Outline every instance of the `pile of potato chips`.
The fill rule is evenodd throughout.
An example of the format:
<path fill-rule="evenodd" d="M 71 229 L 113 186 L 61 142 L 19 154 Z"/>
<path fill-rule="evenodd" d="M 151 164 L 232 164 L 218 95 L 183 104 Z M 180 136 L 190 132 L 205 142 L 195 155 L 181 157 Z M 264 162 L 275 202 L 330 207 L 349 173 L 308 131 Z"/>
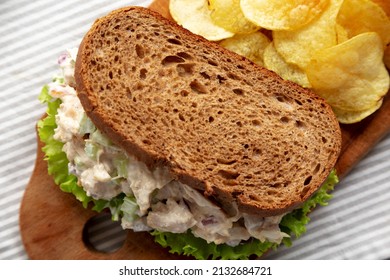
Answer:
<path fill-rule="evenodd" d="M 170 0 L 170 12 L 175 21 L 187 29 L 212 41 L 219 41 L 222 46 L 248 58 L 256 63 L 276 72 L 286 80 L 290 80 L 311 89 L 326 100 L 332 107 L 340 123 L 354 123 L 360 121 L 380 108 L 384 97 L 389 90 L 390 80 L 386 65 L 390 70 L 390 0 Z"/>

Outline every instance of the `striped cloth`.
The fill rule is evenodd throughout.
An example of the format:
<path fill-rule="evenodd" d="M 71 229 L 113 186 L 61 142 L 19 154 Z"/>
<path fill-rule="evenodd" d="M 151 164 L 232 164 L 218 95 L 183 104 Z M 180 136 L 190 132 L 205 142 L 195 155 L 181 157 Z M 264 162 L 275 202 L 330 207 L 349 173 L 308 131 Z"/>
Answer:
<path fill-rule="evenodd" d="M 0 165 L 0 259 L 28 259 L 21 240 L 18 221 L 18 216 L 21 199 L 33 169 L 36 151 L 35 124 L 46 109 L 36 100 L 41 88 L 59 71 L 56 63 L 58 55 L 66 49 L 78 46 L 82 37 L 96 18 L 103 15 L 116 8 L 128 5 L 148 6 L 151 1 L 75 0 L 60 1 L 50 0 L 2 0 L 0 6 Z M 383 259 L 390 258 L 390 184 L 390 135 L 378 144 L 371 152 L 337 187 L 334 193 L 334 197 L 329 206 L 320 208 L 313 212 L 307 233 L 294 243 L 291 248 L 282 248 L 268 256 L 272 259 Z M 101 250 L 109 251 L 118 247 L 123 240 L 124 235 L 117 224 L 113 224 L 103 216 L 95 219 L 90 231 L 90 240 Z"/>

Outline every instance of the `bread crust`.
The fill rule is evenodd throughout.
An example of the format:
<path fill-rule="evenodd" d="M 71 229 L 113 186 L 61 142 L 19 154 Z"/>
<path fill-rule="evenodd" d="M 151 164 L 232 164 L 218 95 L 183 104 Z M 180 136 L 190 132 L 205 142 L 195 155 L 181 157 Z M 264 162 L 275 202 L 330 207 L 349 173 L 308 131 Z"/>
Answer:
<path fill-rule="evenodd" d="M 211 197 L 227 208 L 236 203 L 241 211 L 262 216 L 271 216 L 285 213 L 297 207 L 314 194 L 324 181 L 336 163 L 341 147 L 341 134 L 339 124 L 330 107 L 322 98 L 292 82 L 285 81 L 276 74 L 218 45 L 192 33 L 149 9 L 138 7 L 127 7 L 115 11 L 96 21 L 81 43 L 76 61 L 75 76 L 78 95 L 87 114 L 98 128 L 115 143 L 146 164 L 152 169 L 158 166 L 166 167 L 175 179 L 203 192 L 206 197 Z"/>

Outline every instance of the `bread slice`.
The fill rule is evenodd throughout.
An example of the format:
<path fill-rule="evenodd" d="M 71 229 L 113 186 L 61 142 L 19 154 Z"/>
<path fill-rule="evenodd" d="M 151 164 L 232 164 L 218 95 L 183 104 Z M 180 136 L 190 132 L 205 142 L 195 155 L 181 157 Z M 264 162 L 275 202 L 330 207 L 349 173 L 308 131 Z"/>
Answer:
<path fill-rule="evenodd" d="M 198 190 L 227 208 L 235 201 L 241 211 L 264 216 L 278 215 L 291 210 L 305 201 L 319 188 L 334 166 L 340 152 L 341 136 L 339 125 L 331 109 L 324 100 L 294 83 L 282 80 L 279 76 L 201 37 L 195 35 L 146 8 L 136 7 L 127 7 L 115 11 L 96 21 L 81 43 L 77 59 L 75 74 L 78 94 L 87 114 L 101 131 L 129 153 L 145 163 L 152 169 L 158 166 L 166 167 L 174 178 Z"/>

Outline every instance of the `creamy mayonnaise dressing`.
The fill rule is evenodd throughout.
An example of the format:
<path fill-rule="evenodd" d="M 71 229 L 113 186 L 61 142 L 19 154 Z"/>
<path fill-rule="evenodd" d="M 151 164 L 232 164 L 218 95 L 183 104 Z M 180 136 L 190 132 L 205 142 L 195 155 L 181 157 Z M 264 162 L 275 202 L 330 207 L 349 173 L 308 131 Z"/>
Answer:
<path fill-rule="evenodd" d="M 62 99 L 56 118 L 57 127 L 55 131 L 54 138 L 64 144 L 63 149 L 69 160 L 69 171 L 78 177 L 79 183 L 88 195 L 96 199 L 110 200 L 122 193 L 126 195 L 125 201 L 120 209 L 123 213 L 122 218 L 122 227 L 139 231 L 145 231 L 155 229 L 165 232 L 182 233 L 190 230 L 196 236 L 217 244 L 225 243 L 231 246 L 236 246 L 242 241 L 253 237 L 263 241 L 278 243 L 288 235 L 280 231 L 279 226 L 282 216 L 264 217 L 242 213 L 237 210 L 235 216 L 230 216 L 196 190 L 186 185 L 174 180 L 164 168 L 149 170 L 145 164 L 137 160 L 115 145 L 97 130 L 93 124 L 87 117 L 74 89 L 74 67 L 77 50 L 72 50 L 60 56 L 59 63 L 62 70 L 62 76 L 49 85 L 49 92 L 52 97 Z"/>

